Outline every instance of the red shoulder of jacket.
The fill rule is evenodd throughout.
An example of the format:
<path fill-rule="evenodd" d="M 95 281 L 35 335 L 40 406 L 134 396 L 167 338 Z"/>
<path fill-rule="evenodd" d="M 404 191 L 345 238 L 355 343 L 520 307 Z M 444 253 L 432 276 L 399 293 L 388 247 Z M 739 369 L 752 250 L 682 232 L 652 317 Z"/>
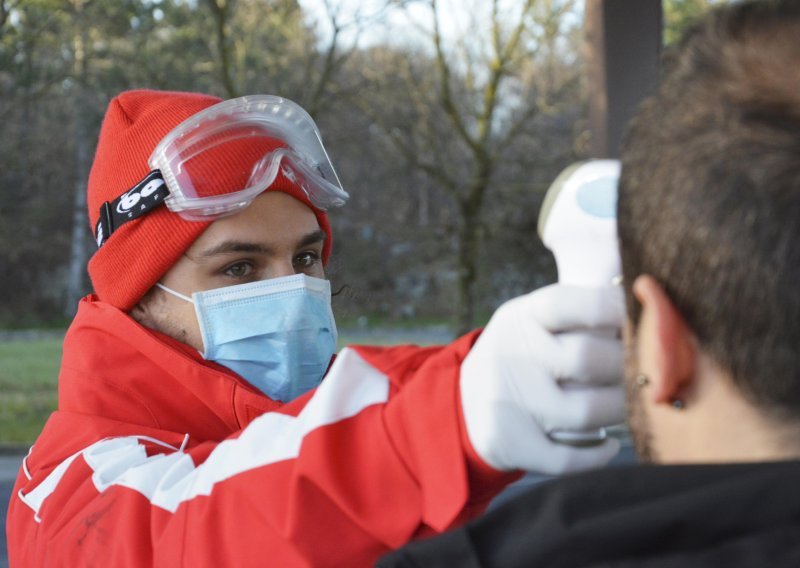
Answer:
<path fill-rule="evenodd" d="M 350 347 L 357 351 L 360 356 L 379 371 L 389 376 L 393 386 L 399 387 L 409 378 L 424 364 L 436 355 L 436 360 L 443 362 L 455 363 L 458 368 L 480 334 L 480 330 L 475 330 L 459 338 L 447 345 L 442 345 L 423 347 L 415 345 L 403 345 L 386 347 L 357 345 Z"/>
<path fill-rule="evenodd" d="M 201 355 L 188 346 L 138 324 L 130 316 L 110 305 L 89 296 L 81 301 L 78 312 L 65 337 L 59 383 L 59 410 L 176 432 L 192 431 L 193 436 L 209 440 L 222 439 L 249 423 L 253 418 L 267 411 L 279 410 L 282 404 L 266 397 L 227 369 L 202 359 Z"/>

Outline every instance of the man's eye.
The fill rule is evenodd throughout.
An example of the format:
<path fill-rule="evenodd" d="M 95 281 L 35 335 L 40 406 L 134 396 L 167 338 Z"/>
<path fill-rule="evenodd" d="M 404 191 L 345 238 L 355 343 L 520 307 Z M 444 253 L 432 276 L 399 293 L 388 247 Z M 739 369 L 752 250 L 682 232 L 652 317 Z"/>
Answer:
<path fill-rule="evenodd" d="M 253 267 L 251 263 L 247 262 L 238 262 L 229 266 L 224 270 L 224 274 L 231 277 L 236 278 L 241 278 L 249 276 L 253 272 Z"/>
<path fill-rule="evenodd" d="M 309 251 L 300 254 L 296 256 L 294 262 L 296 266 L 303 268 L 307 268 L 312 267 L 318 262 L 320 258 L 318 253 Z"/>

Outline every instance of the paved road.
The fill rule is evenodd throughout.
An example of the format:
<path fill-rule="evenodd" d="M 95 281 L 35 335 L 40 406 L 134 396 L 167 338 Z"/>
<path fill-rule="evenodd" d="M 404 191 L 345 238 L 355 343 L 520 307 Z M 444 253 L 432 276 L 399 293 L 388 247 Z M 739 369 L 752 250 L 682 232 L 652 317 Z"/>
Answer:
<path fill-rule="evenodd" d="M 0 455 L 0 568 L 8 568 L 7 547 L 5 526 L 6 516 L 6 512 L 8 508 L 10 496 L 21 460 L 23 456 L 12 456 Z"/>

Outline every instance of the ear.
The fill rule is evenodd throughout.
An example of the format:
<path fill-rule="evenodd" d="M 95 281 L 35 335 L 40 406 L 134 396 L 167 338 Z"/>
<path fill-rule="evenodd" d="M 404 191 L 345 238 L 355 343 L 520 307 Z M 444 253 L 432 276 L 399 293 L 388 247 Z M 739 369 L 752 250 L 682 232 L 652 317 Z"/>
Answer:
<path fill-rule="evenodd" d="M 642 306 L 642 310 L 637 332 L 637 353 L 641 372 L 650 378 L 652 396 L 655 403 L 671 404 L 676 398 L 681 398 L 680 393 L 692 383 L 695 374 L 696 358 L 695 340 L 693 333 L 664 290 L 654 278 L 648 275 L 642 275 L 637 278 L 633 285 L 633 293 Z"/>

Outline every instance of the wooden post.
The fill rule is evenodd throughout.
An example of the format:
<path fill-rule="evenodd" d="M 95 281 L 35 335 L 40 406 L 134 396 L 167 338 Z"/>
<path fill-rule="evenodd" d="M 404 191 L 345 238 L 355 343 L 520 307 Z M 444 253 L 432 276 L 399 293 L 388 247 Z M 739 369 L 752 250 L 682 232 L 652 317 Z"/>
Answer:
<path fill-rule="evenodd" d="M 659 62 L 662 40 L 663 18 L 661 0 L 585 0 L 586 44 L 589 97 L 589 123 L 591 135 L 591 157 L 596 158 L 613 158 L 618 157 L 625 128 L 639 103 L 650 93 L 657 83 Z"/>

